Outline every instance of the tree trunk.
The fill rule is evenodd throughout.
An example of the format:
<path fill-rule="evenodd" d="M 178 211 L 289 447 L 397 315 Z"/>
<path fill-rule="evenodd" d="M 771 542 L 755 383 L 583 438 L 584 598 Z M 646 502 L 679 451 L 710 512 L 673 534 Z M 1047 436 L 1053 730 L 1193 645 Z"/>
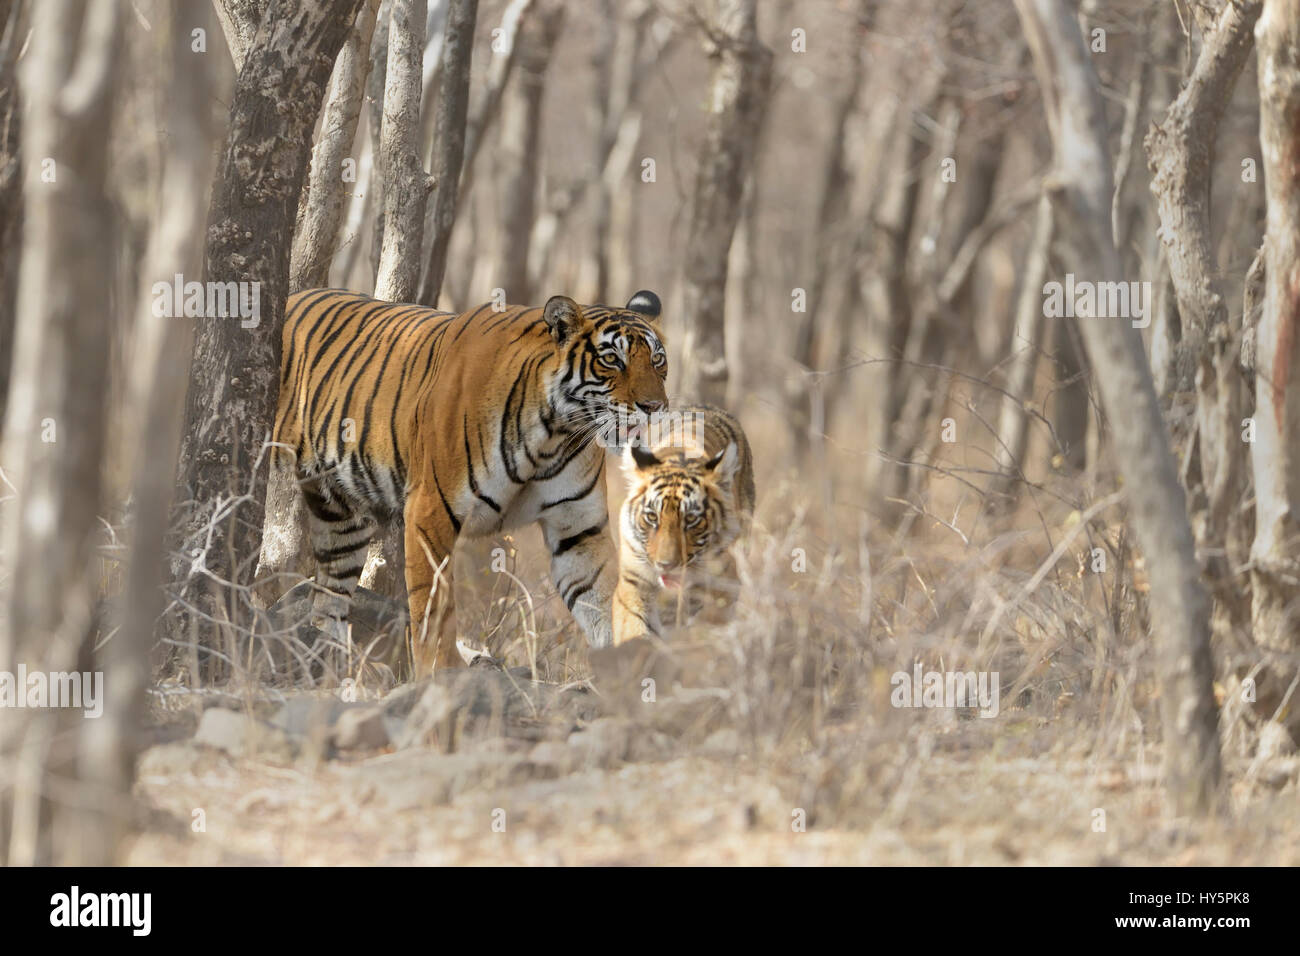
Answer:
<path fill-rule="evenodd" d="M 269 5 L 269 0 L 214 0 L 213 6 L 227 41 L 228 48 L 237 74 L 241 72 L 254 43 L 259 26 Z"/>
<path fill-rule="evenodd" d="M 1173 362 L 1195 366 L 1197 472 L 1201 480 L 1188 482 L 1198 544 L 1205 558 L 1220 610 L 1228 615 L 1227 631 L 1245 627 L 1245 602 L 1241 599 L 1239 582 L 1224 556 L 1229 518 L 1244 493 L 1244 457 L 1239 446 L 1244 394 L 1238 367 L 1239 329 L 1232 326 L 1213 249 L 1210 218 L 1212 158 L 1220 121 L 1251 51 L 1253 27 L 1261 11 L 1261 0 L 1235 0 L 1224 5 L 1212 29 L 1204 34 L 1202 47 L 1190 77 L 1162 120 L 1151 128 L 1145 143 L 1152 177 L 1151 190 L 1157 201 L 1166 258 L 1178 305 L 1182 336 Z"/>
<path fill-rule="evenodd" d="M 906 277 L 906 260 L 915 223 L 920 191 L 920 178 L 908 174 L 917 167 L 925 149 L 913 108 L 902 107 L 883 139 L 894 144 L 882 180 L 902 183 L 881 193 L 871 228 L 863 229 L 855 258 L 863 275 L 861 294 L 866 316 L 863 352 L 878 365 L 869 366 L 862 386 L 878 403 L 864 426 L 864 444 L 868 451 L 865 484 L 888 518 L 894 516 L 897 506 L 884 500 L 884 491 L 892 482 L 891 472 L 899 467 L 880 454 L 894 442 L 893 431 L 901 410 L 904 391 L 900 364 L 907 340 L 912 312 L 912 301 Z"/>
<path fill-rule="evenodd" d="M 477 14 L 477 0 L 451 0 L 444 40 L 442 59 L 443 72 L 434 139 L 436 153 L 433 166 L 435 189 L 429 221 L 426 226 L 430 233 L 429 254 L 419 291 L 418 302 L 436 308 L 444 278 L 451 235 L 457 211 L 462 163 L 465 147 L 465 133 L 475 25 Z"/>
<path fill-rule="evenodd" d="M 102 720 L 90 722 L 90 748 L 104 764 L 97 777 L 112 789 L 129 789 L 133 760 L 143 746 L 150 658 L 163 605 L 164 543 L 171 515 L 175 471 L 192 345 L 191 327 L 174 317 L 156 315 L 150 305 L 156 277 L 199 273 L 202 261 L 202 239 L 208 187 L 211 181 L 211 91 L 207 71 L 196 67 L 188 36 L 193 24 L 202 20 L 205 0 L 177 0 L 157 33 L 159 60 L 164 66 L 167 130 L 158 217 L 143 262 L 131 381 L 126 420 L 134 424 L 125 459 L 136 463 L 132 481 L 134 516 L 118 632 L 100 653 L 107 673 L 113 675 L 106 686 L 109 707 L 119 724 L 116 730 Z M 115 733 L 122 742 L 117 752 L 101 735 Z M 100 840 L 110 837 L 117 828 L 105 828 Z"/>
<path fill-rule="evenodd" d="M 1300 621 L 1295 604 L 1300 572 L 1300 419 L 1300 336 L 1296 334 L 1300 319 L 1300 2 L 1296 0 L 1266 0 L 1256 31 L 1261 115 L 1260 133 L 1267 204 L 1263 311 L 1256 331 L 1256 439 L 1251 449 L 1256 491 L 1256 530 L 1252 550 L 1252 624 L 1255 644 L 1266 651 L 1287 656 L 1270 668 L 1261 684 L 1258 703 L 1266 720 L 1282 705 L 1300 646 Z M 1300 711 L 1292 696 L 1287 724 L 1295 737 L 1300 737 Z"/>
<path fill-rule="evenodd" d="M 810 433 L 814 396 L 824 412 L 824 389 L 814 390 L 812 375 L 819 367 L 822 340 L 831 332 L 831 316 L 829 279 L 851 264 L 851 237 L 845 227 L 852 184 L 855 159 L 847 139 L 849 121 L 858 107 L 866 74 L 866 51 L 856 51 L 842 95 L 837 104 L 827 151 L 814 234 L 815 238 L 804 314 L 797 314 L 793 353 L 795 378 L 788 385 L 788 397 L 796 454 L 807 451 L 818 438 Z M 859 20 L 869 29 L 874 15 L 874 5 L 864 0 L 859 4 Z M 849 255 L 840 254 L 847 248 Z"/>
<path fill-rule="evenodd" d="M 595 169 L 601 172 L 595 187 L 592 230 L 592 273 L 594 277 L 593 301 L 604 302 L 613 296 L 611 288 L 611 231 L 615 185 L 623 181 L 621 174 L 626 169 L 610 170 L 611 159 L 624 159 L 614 155 L 624 122 L 630 119 L 638 123 L 640 118 L 629 115 L 645 70 L 640 61 L 642 40 L 651 11 L 650 6 L 642 0 L 632 0 L 616 18 L 607 1 L 604 6 L 608 12 L 606 33 L 598 62 L 594 112 L 598 131 Z"/>
<path fill-rule="evenodd" d="M 12 362 L 17 284 L 17 269 L 22 221 L 22 159 L 19 148 L 21 113 L 18 78 L 15 67 L 22 38 L 22 5 L 15 0 L 0 0 L 0 421 L 3 421 Z"/>
<path fill-rule="evenodd" d="M 686 331 L 682 354 L 686 357 L 679 392 L 685 397 L 717 404 L 725 402 L 728 372 L 726 364 L 724 310 L 729 248 L 739 216 L 744 185 L 750 168 L 771 80 L 773 54 L 757 40 L 756 0 L 717 0 L 717 15 L 708 32 L 706 46 L 713 60 L 709 114 L 697 169 L 690 227 L 685 252 L 683 318 Z"/>
<path fill-rule="evenodd" d="M 506 91 L 502 104 L 501 151 L 506 177 L 502 189 L 502 206 L 504 213 L 500 235 L 501 248 L 498 257 L 502 285 L 509 303 L 529 303 L 533 292 L 529 287 L 529 248 L 535 216 L 542 137 L 542 107 L 546 73 L 564 16 L 564 8 L 555 2 L 546 2 L 526 19 L 516 40 L 518 58 L 513 81 Z"/>
<path fill-rule="evenodd" d="M 245 616 L 235 609 L 250 597 L 238 586 L 247 583 L 257 554 L 265 489 L 265 443 L 269 440 L 278 389 L 283 313 L 289 285 L 289 261 L 295 215 L 311 146 L 311 134 L 330 71 L 362 0 L 271 0 L 236 86 L 224 152 L 213 189 L 206 240 L 205 279 L 210 283 L 242 283 L 240 316 L 205 314 L 198 325 L 180 458 L 181 494 L 191 502 L 180 542 L 169 550 L 186 554 L 188 565 L 173 569 L 179 578 L 226 591 L 232 604 L 216 616 L 233 622 Z"/>
<path fill-rule="evenodd" d="M 384 191 L 383 202 L 385 229 L 376 280 L 375 297 L 391 301 L 411 301 L 415 296 L 419 279 L 421 242 L 429 183 L 420 158 L 419 118 L 422 87 L 422 64 L 427 6 L 425 0 L 394 0 L 390 26 L 379 162 L 383 170 Z"/>
<path fill-rule="evenodd" d="M 120 5 L 50 0 L 34 7 L 31 49 L 22 70 L 22 94 L 27 106 L 24 146 L 32 160 L 25 168 L 23 251 L 19 284 L 13 384 L 4 427 L 3 463 L 13 496 L 3 530 L 7 570 L 0 633 L 0 671 L 85 672 L 101 669 L 102 660 L 94 660 L 98 514 L 100 506 L 111 324 L 105 311 L 89 305 L 102 302 L 113 272 L 104 237 L 111 232 L 111 208 L 106 188 L 112 95 L 119 62 Z M 65 708 L 22 709 L 7 713 L 0 725 L 0 763 L 6 766 L 6 785 L 0 788 L 0 857 L 10 865 L 106 865 L 112 863 L 129 793 L 121 696 L 113 690 L 112 707 L 100 719 L 109 723 L 89 734 L 82 712 Z M 93 805 L 56 797 L 71 781 L 104 786 Z"/>
<path fill-rule="evenodd" d="M 343 179 L 343 159 L 348 158 L 354 142 L 368 73 L 370 68 L 369 49 L 376 22 L 378 0 L 364 0 L 355 29 L 350 32 L 334 67 L 327 102 L 321 119 L 319 139 L 313 148 L 308 181 L 301 199 L 291 258 L 290 292 L 328 285 L 331 263 L 335 254 L 346 196 L 361 186 L 360 177 L 351 183 Z"/>
<path fill-rule="evenodd" d="M 1016 305 L 1014 332 L 1010 344 L 1012 355 L 998 422 L 996 457 L 1002 474 L 992 482 L 989 491 L 991 507 L 1006 509 L 1014 501 L 1014 481 L 1022 476 L 1030 416 L 1025 406 L 1032 400 L 1034 381 L 1040 355 L 1044 322 L 1042 292 L 1048 267 L 1053 231 L 1052 203 L 1044 196 L 1039 202 L 1034 229 L 1025 261 L 1022 283 Z"/>
<path fill-rule="evenodd" d="M 1150 605 L 1161 694 L 1166 789 L 1176 813 L 1204 813 L 1218 804 L 1220 763 L 1209 634 L 1209 606 L 1197 564 L 1181 486 L 1139 334 L 1128 321 L 1085 316 L 1078 322 L 1110 423 L 1114 455 L 1128 495 L 1134 535 L 1146 561 L 1151 584 Z M 1118 281 L 1119 260 L 1111 236 L 1112 178 L 1100 88 L 1076 20 L 1065 0 L 1015 0 L 1034 60 L 1055 151 L 1056 168 L 1047 189 L 1057 216 L 1064 261 L 1097 281 Z"/>

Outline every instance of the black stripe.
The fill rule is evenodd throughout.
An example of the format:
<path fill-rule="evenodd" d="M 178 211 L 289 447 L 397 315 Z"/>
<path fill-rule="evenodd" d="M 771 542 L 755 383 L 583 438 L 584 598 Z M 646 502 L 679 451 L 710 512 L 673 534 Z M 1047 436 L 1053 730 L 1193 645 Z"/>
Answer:
<path fill-rule="evenodd" d="M 499 514 L 501 513 L 501 508 L 493 499 L 482 493 L 474 476 L 473 457 L 469 441 L 469 426 L 467 412 L 463 417 L 463 427 L 462 432 L 466 462 L 468 483 L 472 493 Z"/>
<path fill-rule="evenodd" d="M 569 590 L 568 594 L 563 597 L 567 608 L 572 611 L 579 597 L 591 590 L 597 580 L 605 567 L 605 562 L 602 563 L 588 580 Z"/>
<path fill-rule="evenodd" d="M 604 476 L 604 460 L 603 455 L 599 460 L 599 466 L 589 483 L 581 490 L 572 495 L 544 504 L 539 510 L 544 511 L 555 506 L 580 500 L 587 496 Z"/>
<path fill-rule="evenodd" d="M 461 522 L 456 514 L 452 509 L 441 488 L 435 472 L 432 476 L 435 487 L 442 504 L 452 523 L 454 532 L 458 535 L 461 530 Z"/>
<path fill-rule="evenodd" d="M 605 519 L 598 525 L 589 528 L 574 535 L 561 539 L 552 553 L 555 558 L 564 554 L 585 540 L 602 533 L 609 522 Z"/>

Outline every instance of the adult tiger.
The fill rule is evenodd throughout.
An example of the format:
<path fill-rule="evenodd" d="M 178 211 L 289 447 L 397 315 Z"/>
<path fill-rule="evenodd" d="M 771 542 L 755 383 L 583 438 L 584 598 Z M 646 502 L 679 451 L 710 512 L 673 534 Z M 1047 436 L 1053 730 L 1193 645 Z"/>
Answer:
<path fill-rule="evenodd" d="M 335 289 L 311 289 L 291 295 L 287 304 L 272 475 L 295 477 L 308 511 L 308 528 L 317 566 L 313 620 L 338 628 L 347 614 L 378 519 L 403 514 L 414 672 L 458 664 L 450 555 L 459 534 L 480 536 L 538 521 L 551 554 L 552 580 L 592 646 L 606 646 L 611 640 L 610 606 L 617 566 L 608 524 L 604 450 L 595 438 L 609 427 L 641 424 L 665 405 L 666 354 L 657 326 L 661 302 L 652 292 L 638 291 L 623 309 L 579 305 L 566 296 L 552 296 L 543 308 L 512 306 L 497 312 L 487 304 L 459 316 Z M 259 573 L 285 563 L 268 541 Z"/>

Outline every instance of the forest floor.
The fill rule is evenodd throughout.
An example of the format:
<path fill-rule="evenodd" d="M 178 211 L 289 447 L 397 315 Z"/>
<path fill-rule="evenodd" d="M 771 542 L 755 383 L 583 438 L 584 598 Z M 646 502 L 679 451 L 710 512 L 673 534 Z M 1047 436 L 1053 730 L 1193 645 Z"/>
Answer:
<path fill-rule="evenodd" d="M 935 711 L 891 737 L 845 723 L 824 725 L 820 752 L 804 743 L 798 754 L 750 746 L 718 691 L 678 687 L 655 702 L 598 696 L 589 686 L 533 683 L 520 673 L 475 667 L 395 690 L 379 700 L 346 703 L 324 692 L 195 696 L 171 687 L 157 711 L 159 741 L 143 755 L 136 789 L 144 815 L 128 862 L 139 865 L 408 865 L 526 864 L 685 865 L 1300 865 L 1300 816 L 1295 812 L 1300 765 L 1294 756 L 1228 765 L 1232 809 L 1208 823 L 1192 824 L 1164 814 L 1156 751 L 1137 743 L 1124 758 L 1090 756 L 1090 728 L 1067 712 L 1050 719 L 1012 712 L 992 721 Z"/>

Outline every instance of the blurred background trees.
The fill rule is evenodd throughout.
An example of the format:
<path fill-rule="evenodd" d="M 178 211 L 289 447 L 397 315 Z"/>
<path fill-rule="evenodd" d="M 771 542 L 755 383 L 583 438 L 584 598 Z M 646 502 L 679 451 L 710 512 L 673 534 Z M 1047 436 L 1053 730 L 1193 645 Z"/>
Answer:
<path fill-rule="evenodd" d="M 427 0 L 135 0 L 111 3 L 0 0 L 0 395 L 5 404 L 5 568 L 0 667 L 116 662 L 132 697 L 151 678 L 225 679 L 238 665 L 268 600 L 252 591 L 264 507 L 286 508 L 265 476 L 285 296 L 322 283 L 463 311 L 493 298 L 537 304 L 553 293 L 617 304 L 642 287 L 664 298 L 673 395 L 730 403 L 748 427 L 775 512 L 815 509 L 823 551 L 867 583 L 863 627 L 884 645 L 955 619 L 980 667 L 1003 642 L 1031 644 L 1020 596 L 1071 577 L 1061 555 L 1077 554 L 1079 603 L 1097 614 L 1024 651 L 1025 683 L 1066 647 L 1086 662 L 1092 692 L 1130 694 L 1114 654 L 1165 634 L 1143 668 L 1161 673 L 1166 740 L 1183 747 L 1172 790 L 1183 810 L 1215 802 L 1214 726 L 1295 725 L 1296 615 L 1295 353 L 1297 8 L 1293 0 L 970 2 L 966 0 Z M 41 772 L 91 774 L 120 795 L 128 778 L 56 750 L 67 728 L 0 713 L 0 849 L 16 861 L 72 858 L 30 835 L 51 808 Z M 260 320 L 155 315 L 149 291 L 180 273 L 186 281 L 260 282 Z M 1087 319 L 1048 310 L 1044 286 L 1067 279 L 1138 283 L 1144 316 Z M 944 605 L 917 579 L 870 590 L 871 575 L 905 567 L 923 544 L 981 569 Z M 1042 85 L 1067 71 L 1082 99 Z M 127 700 L 116 752 L 131 754 Z M 85 839 L 84 860 L 112 854 Z"/>

